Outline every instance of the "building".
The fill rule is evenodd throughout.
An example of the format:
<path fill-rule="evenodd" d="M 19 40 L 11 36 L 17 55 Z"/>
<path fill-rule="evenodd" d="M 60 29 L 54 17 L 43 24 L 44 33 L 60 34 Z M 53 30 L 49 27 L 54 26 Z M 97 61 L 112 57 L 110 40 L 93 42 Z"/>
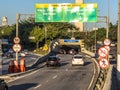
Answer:
<path fill-rule="evenodd" d="M 79 31 L 83 31 L 84 27 L 84 23 L 82 22 L 75 22 L 75 26 L 80 29 L 79 30 Z M 76 3 L 80 3 L 78 4 L 83 3 L 84 0 L 76 0 Z"/>
<path fill-rule="evenodd" d="M 2 26 L 7 26 L 8 25 L 8 21 L 7 17 L 2 17 Z"/>

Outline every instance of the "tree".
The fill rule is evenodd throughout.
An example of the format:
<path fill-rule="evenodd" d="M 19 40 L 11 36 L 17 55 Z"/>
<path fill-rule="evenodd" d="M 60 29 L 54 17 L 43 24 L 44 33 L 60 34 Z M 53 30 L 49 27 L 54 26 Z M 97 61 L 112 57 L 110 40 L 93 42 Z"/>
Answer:
<path fill-rule="evenodd" d="M 43 29 L 38 27 L 39 26 L 35 26 L 31 32 L 30 31 L 30 36 L 33 36 L 34 38 L 32 41 L 36 43 L 36 47 L 38 50 L 39 46 L 39 42 L 42 42 L 44 38 L 44 30 Z"/>

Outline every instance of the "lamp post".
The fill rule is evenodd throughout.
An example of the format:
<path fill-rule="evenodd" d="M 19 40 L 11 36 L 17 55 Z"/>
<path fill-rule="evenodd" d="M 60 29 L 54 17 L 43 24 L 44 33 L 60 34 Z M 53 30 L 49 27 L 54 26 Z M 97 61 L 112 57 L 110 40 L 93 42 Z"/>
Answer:
<path fill-rule="evenodd" d="M 108 36 L 109 32 L 109 23 L 110 13 L 109 15 L 110 7 L 110 0 L 108 0 L 108 11 L 107 24 L 107 29 L 106 38 L 109 38 L 109 34 Z"/>
<path fill-rule="evenodd" d="M 106 38 L 108 38 L 109 28 L 109 22 L 108 18 L 110 17 L 107 16 L 97 16 L 100 18 L 105 20 L 100 20 L 97 22 L 105 22 L 106 24 Z"/>
<path fill-rule="evenodd" d="M 96 23 L 95 26 L 93 29 L 95 32 L 95 55 L 96 53 L 96 30 L 98 30 L 97 26 L 96 28 Z"/>
<path fill-rule="evenodd" d="M 46 26 L 44 26 L 45 28 L 45 44 L 47 44 L 47 30 Z"/>
<path fill-rule="evenodd" d="M 16 37 L 18 37 L 18 25 L 20 17 L 20 14 L 16 14 Z M 18 52 L 16 52 L 16 60 L 18 60 Z"/>

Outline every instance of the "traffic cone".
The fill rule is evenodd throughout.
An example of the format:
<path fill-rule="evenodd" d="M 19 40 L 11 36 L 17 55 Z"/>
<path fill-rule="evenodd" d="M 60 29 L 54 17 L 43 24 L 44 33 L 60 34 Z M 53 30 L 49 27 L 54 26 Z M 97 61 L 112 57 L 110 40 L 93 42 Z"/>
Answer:
<path fill-rule="evenodd" d="M 14 71 L 14 64 L 12 59 L 10 62 L 9 60 L 9 66 L 8 71 L 9 73 L 13 73 Z"/>
<path fill-rule="evenodd" d="M 20 70 L 21 72 L 25 72 L 26 71 L 25 60 L 23 57 L 20 61 Z"/>
<path fill-rule="evenodd" d="M 19 68 L 18 61 L 16 60 L 14 60 L 14 73 L 15 73 L 19 72 Z"/>

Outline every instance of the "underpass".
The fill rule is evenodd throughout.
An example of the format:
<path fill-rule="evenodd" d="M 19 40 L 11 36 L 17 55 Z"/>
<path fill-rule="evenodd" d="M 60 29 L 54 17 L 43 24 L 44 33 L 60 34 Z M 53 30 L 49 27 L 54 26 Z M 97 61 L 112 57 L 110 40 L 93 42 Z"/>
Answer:
<path fill-rule="evenodd" d="M 63 54 L 70 54 L 70 52 L 75 52 L 71 54 L 76 54 L 80 52 L 83 52 L 84 50 L 84 42 L 81 38 L 81 41 L 80 39 L 76 39 L 72 38 L 73 39 L 60 39 L 53 41 L 53 43 L 51 45 L 51 51 L 59 52 Z"/>

